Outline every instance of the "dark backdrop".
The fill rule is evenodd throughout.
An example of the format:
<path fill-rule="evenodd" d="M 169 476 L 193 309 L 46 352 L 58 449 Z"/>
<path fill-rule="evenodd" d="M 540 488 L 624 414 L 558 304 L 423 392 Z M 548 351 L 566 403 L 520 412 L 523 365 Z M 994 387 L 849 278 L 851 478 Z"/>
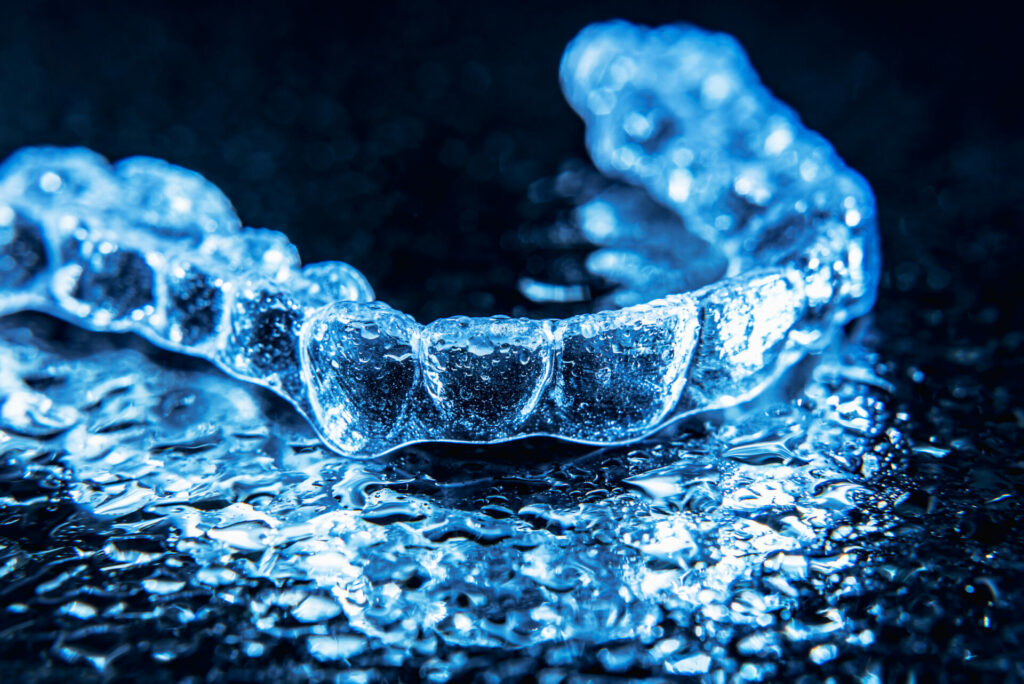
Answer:
<path fill-rule="evenodd" d="M 382 298 L 425 319 L 448 313 L 489 313 L 510 308 L 521 255 L 501 253 L 501 235 L 533 219 L 523 201 L 529 182 L 554 173 L 566 158 L 585 158 L 581 125 L 561 97 L 557 82 L 558 58 L 566 42 L 589 21 L 621 16 L 650 24 L 684 20 L 736 35 L 769 87 L 835 144 L 843 157 L 866 176 L 878 192 L 888 269 L 883 307 L 910 291 L 941 309 L 964 286 L 979 292 L 985 303 L 998 307 L 1003 291 L 1020 289 L 1020 270 L 1012 267 L 1010 240 L 1020 223 L 1022 129 L 1016 100 L 1022 75 L 1015 21 L 976 4 L 952 11 L 934 5 L 899 9 L 856 2 L 825 8 L 774 4 L 633 2 L 577 3 L 412 3 L 349 7 L 291 3 L 214 5 L 203 3 L 6 3 L 0 35 L 0 156 L 28 143 L 85 144 L 113 158 L 148 153 L 199 170 L 223 188 L 248 224 L 282 229 L 297 243 L 306 262 L 334 258 L 350 261 L 366 273 Z M 1016 306 L 982 316 L 1003 331 L 1020 328 Z"/>

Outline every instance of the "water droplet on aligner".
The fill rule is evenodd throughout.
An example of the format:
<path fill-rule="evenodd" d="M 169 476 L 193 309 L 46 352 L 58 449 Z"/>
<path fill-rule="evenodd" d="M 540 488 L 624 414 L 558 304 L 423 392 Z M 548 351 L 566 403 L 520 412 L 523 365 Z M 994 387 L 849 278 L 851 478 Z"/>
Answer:
<path fill-rule="evenodd" d="M 59 191 L 63 185 L 63 180 L 56 172 L 48 171 L 41 175 L 39 179 L 39 186 L 45 193 L 53 194 Z"/>
<path fill-rule="evenodd" d="M 470 339 L 468 349 L 469 352 L 478 356 L 483 356 L 491 354 L 495 351 L 495 346 L 491 341 L 484 336 L 474 336 Z"/>

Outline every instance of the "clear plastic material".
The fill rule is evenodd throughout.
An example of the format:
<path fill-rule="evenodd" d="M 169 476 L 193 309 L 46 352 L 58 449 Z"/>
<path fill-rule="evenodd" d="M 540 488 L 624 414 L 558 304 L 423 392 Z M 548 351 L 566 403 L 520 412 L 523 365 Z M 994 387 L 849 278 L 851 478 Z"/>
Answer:
<path fill-rule="evenodd" d="M 591 271 L 621 282 L 619 302 L 633 305 L 562 320 L 453 317 L 423 325 L 377 301 L 366 279 L 347 263 L 300 264 L 297 251 L 280 232 L 242 227 L 227 198 L 202 176 L 159 160 L 135 157 L 112 165 L 85 149 L 26 148 L 0 166 L 0 314 L 34 308 L 94 329 L 136 332 L 162 347 L 209 359 L 231 375 L 272 389 L 305 413 L 330 448 L 348 456 L 371 457 L 419 441 L 498 442 L 537 434 L 602 445 L 638 439 L 692 412 L 734 405 L 751 397 L 803 354 L 827 342 L 836 326 L 870 309 L 878 286 L 878 254 L 874 201 L 866 182 L 843 164 L 827 141 L 803 127 L 793 112 L 766 92 L 734 39 L 684 26 L 651 29 L 615 22 L 588 27 L 568 46 L 560 69 L 565 96 L 586 122 L 588 147 L 598 169 L 639 189 L 606 193 L 580 209 L 582 230 L 601 248 L 587 261 Z M 689 294 L 692 283 L 714 283 Z"/>

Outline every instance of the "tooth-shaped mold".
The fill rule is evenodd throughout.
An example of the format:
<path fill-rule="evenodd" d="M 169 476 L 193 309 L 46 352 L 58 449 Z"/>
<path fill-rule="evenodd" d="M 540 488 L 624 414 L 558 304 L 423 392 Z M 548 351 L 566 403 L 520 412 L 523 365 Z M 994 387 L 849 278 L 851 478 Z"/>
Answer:
<path fill-rule="evenodd" d="M 128 217 L 151 228 L 156 232 L 178 238 L 198 239 L 213 233 L 237 233 L 241 228 L 241 223 L 227 197 L 213 184 L 199 174 L 158 159 L 147 157 L 131 157 L 116 163 L 113 169 L 122 186 L 122 205 Z"/>
<path fill-rule="evenodd" d="M 418 351 L 425 387 L 444 422 L 444 437 L 451 439 L 497 439 L 514 434 L 533 411 L 550 377 L 552 362 L 552 341 L 547 322 L 526 319 L 472 318 L 459 316 L 436 321 L 427 326 L 419 339 Z"/>
<path fill-rule="evenodd" d="M 303 379 L 308 390 L 310 402 L 321 432 L 336 449 L 346 454 L 357 454 L 364 450 L 371 454 L 388 448 L 394 444 L 387 436 L 402 427 L 418 371 L 414 343 L 421 327 L 409 316 L 380 303 L 339 302 L 315 311 L 303 326 L 301 342 Z"/>
<path fill-rule="evenodd" d="M 370 302 L 374 299 L 373 290 L 366 278 L 355 268 L 345 262 L 327 261 L 307 265 L 303 267 L 299 276 L 292 281 L 293 290 L 303 301 L 306 305 L 312 308 L 324 306 L 337 301 Z"/>
<path fill-rule="evenodd" d="M 583 440 L 616 441 L 642 435 L 657 426 L 677 403 L 686 380 L 686 370 L 697 341 L 698 325 L 697 307 L 691 297 L 683 295 L 624 309 L 574 317 L 561 322 L 555 327 L 556 349 L 560 347 L 551 394 L 554 407 L 552 429 L 562 436 Z"/>
<path fill-rule="evenodd" d="M 745 400 L 773 377 L 780 359 L 787 350 L 787 337 L 805 312 L 805 298 L 799 277 L 789 272 L 766 272 L 730 279 L 703 289 L 696 294 L 700 302 L 701 333 L 697 349 L 690 367 L 688 384 L 684 394 L 684 408 L 706 408 L 730 406 Z"/>
<path fill-rule="evenodd" d="M 25 201 L 41 208 L 57 207 L 75 205 L 97 208 L 105 208 L 117 205 L 120 197 L 120 187 L 104 157 L 88 149 L 78 148 L 29 147 L 12 154 L 0 167 L 0 199 Z"/>
<path fill-rule="evenodd" d="M 880 278 L 877 219 L 872 191 L 821 136 L 804 128 L 795 113 L 768 94 L 734 39 L 683 25 L 653 29 L 614 22 L 587 27 L 567 48 L 559 71 L 566 97 L 586 122 L 588 148 L 597 167 L 637 188 L 579 182 L 577 228 L 600 249 L 586 261 L 591 274 L 619 286 L 601 299 L 622 306 L 715 282 L 697 292 L 560 322 L 457 317 L 420 328 L 411 318 L 375 303 L 366 279 L 348 264 L 328 263 L 301 268 L 297 250 L 280 232 L 241 227 L 228 199 L 200 175 L 148 157 L 128 159 L 112 168 L 103 157 L 83 149 L 27 148 L 0 164 L 0 313 L 33 307 L 105 330 L 134 330 L 160 345 L 210 359 L 232 374 L 272 389 L 312 419 L 329 445 L 349 455 L 379 455 L 403 444 L 426 440 L 494 442 L 537 433 L 593 443 L 621 442 L 642 436 L 684 413 L 729 406 L 750 398 L 803 355 L 833 341 L 836 326 L 871 309 Z"/>
<path fill-rule="evenodd" d="M 50 265 L 50 256 L 44 231 L 40 221 L 27 213 L 12 206 L 0 203 L 0 292 L 4 292 L 5 299 L 11 295 L 5 294 L 11 290 L 24 290 L 32 287 L 48 269 Z M 6 308 L 5 304 L 0 304 L 0 312 Z"/>
<path fill-rule="evenodd" d="M 214 342 L 223 325 L 233 282 L 218 275 L 218 265 L 210 261 L 179 258 L 173 260 L 166 270 L 165 285 L 164 327 L 159 332 L 172 343 L 187 348 L 206 348 Z"/>
<path fill-rule="evenodd" d="M 51 285 L 52 294 L 63 310 L 85 321 L 92 327 L 116 331 L 136 329 L 155 312 L 158 281 L 163 268 L 163 259 L 159 251 L 143 237 L 115 219 L 97 216 L 76 220 L 66 215 L 56 218 L 58 225 L 50 233 L 52 239 L 59 241 L 60 265 L 53 277 Z"/>
<path fill-rule="evenodd" d="M 222 363 L 239 375 L 259 381 L 294 398 L 303 397 L 299 353 L 299 338 L 303 317 L 303 308 L 292 296 L 273 283 L 257 275 L 234 284 L 235 294 L 230 309 L 230 330 L 218 355 Z"/>

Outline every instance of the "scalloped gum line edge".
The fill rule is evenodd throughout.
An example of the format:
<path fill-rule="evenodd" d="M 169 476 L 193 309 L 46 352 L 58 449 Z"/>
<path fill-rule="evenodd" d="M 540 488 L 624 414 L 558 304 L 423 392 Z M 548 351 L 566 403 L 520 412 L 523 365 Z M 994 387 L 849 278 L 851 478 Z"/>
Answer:
<path fill-rule="evenodd" d="M 297 387 L 287 388 L 276 372 L 266 376 L 248 374 L 231 365 L 226 355 L 233 334 L 240 287 L 223 288 L 219 323 L 210 335 L 213 341 L 200 345 L 186 345 L 167 338 L 167 280 L 169 271 L 177 264 L 173 257 L 187 254 L 175 249 L 162 256 L 146 253 L 146 260 L 152 268 L 152 304 L 150 313 L 129 321 L 110 320 L 103 324 L 60 303 L 61 295 L 53 279 L 68 267 L 61 255 L 65 236 L 55 235 L 53 226 L 43 225 L 58 215 L 54 209 L 43 208 L 43 222 L 38 227 L 48 255 L 47 267 L 29 278 L 32 285 L 28 290 L 8 294 L 0 304 L 0 315 L 20 310 L 36 310 L 98 332 L 135 332 L 160 348 L 203 358 L 230 376 L 268 389 L 292 403 L 308 421 L 323 441 L 339 454 L 359 458 L 379 456 L 416 443 L 439 442 L 470 444 L 494 444 L 532 437 L 547 437 L 596 446 L 628 444 L 647 437 L 684 418 L 744 403 L 755 397 L 784 374 L 786 370 L 809 353 L 829 342 L 842 322 L 871 310 L 877 287 L 877 259 L 868 265 L 867 275 L 855 274 L 868 280 L 866 290 L 849 302 L 846 308 L 839 306 L 827 311 L 825 319 L 815 332 L 818 342 L 800 343 L 794 335 L 810 305 L 806 289 L 808 276 L 791 267 L 747 270 L 692 292 L 672 295 L 650 302 L 612 311 L 597 312 L 560 320 L 449 317 L 424 325 L 413 322 L 409 345 L 415 357 L 412 380 L 405 396 L 401 397 L 400 418 L 387 431 L 365 438 L 362 443 L 346 443 L 330 431 L 331 427 L 313 392 L 307 342 L 309 326 L 339 302 L 312 307 L 297 303 L 295 312 L 299 317 L 292 368 L 288 372 L 296 372 L 301 380 Z M 573 421 L 584 422 L 592 417 L 579 405 L 580 397 L 566 399 L 564 378 L 565 332 L 571 326 L 583 327 L 607 319 L 624 319 L 666 306 L 679 308 L 677 324 L 690 327 L 684 337 L 658 349 L 645 348 L 640 351 L 656 355 L 659 351 L 681 357 L 675 359 L 668 393 L 659 398 L 662 406 L 657 412 L 628 425 L 606 425 L 605 433 L 592 427 L 591 436 L 567 432 Z M 771 276 L 793 286 L 797 301 L 792 308 L 793 320 L 780 331 L 768 331 L 766 339 L 777 338 L 764 349 L 754 353 L 762 362 L 767 354 L 770 358 L 744 376 L 726 379 L 734 391 L 711 400 L 691 392 L 693 364 L 702 347 L 702 335 L 705 330 L 705 308 L 716 293 L 734 289 L 738 283 Z M 428 359 L 437 351 L 424 339 L 447 326 L 457 326 L 465 322 L 469 327 L 518 326 L 524 334 L 534 329 L 540 332 L 541 343 L 534 346 L 532 352 L 546 357 L 541 363 L 542 376 L 524 384 L 530 397 L 523 407 L 508 413 L 507 407 L 498 405 L 498 397 L 479 399 L 479 407 L 457 402 L 446 405 L 447 398 L 439 396 L 450 389 L 454 395 L 465 393 L 466 387 L 448 386 L 442 376 L 448 369 L 443 362 L 430 361 L 435 367 L 428 370 Z M 864 252 L 877 252 L 878 237 L 870 188 L 857 174 L 844 165 L 829 145 L 816 135 L 799 125 L 795 132 L 824 142 L 826 159 L 864 194 L 860 199 L 870 205 L 870 213 L 864 216 L 857 240 L 858 259 L 864 259 Z M 143 168 L 163 165 L 173 173 L 199 175 L 158 160 L 131 158 L 132 163 Z M 622 28 L 623 24 L 606 24 L 586 28 L 566 49 L 563 65 L 584 35 L 594 35 L 601 27 Z M 460 347 L 452 344 L 444 354 L 453 349 L 472 361 L 474 356 L 487 356 L 495 351 L 478 354 L 468 349 L 474 343 L 470 341 Z M 241 276 L 272 281 L 266 272 L 247 272 L 223 275 L 225 281 Z M 841 287 L 850 283 L 831 283 L 827 306 L 839 298 Z M 630 378 L 638 386 L 652 387 L 657 383 L 639 373 Z M 85 150 L 59 150 L 55 148 L 39 148 L 45 154 L 85 154 Z M 757 321 L 754 310 L 739 316 L 746 321 L 748 333 Z M 212 232 L 205 235 L 224 239 L 238 232 L 230 228 L 225 232 Z M 497 411 L 498 418 L 489 425 L 483 415 L 490 410 Z M 355 299 L 350 306 L 371 308 L 374 303 Z M 373 293 L 363 278 L 365 288 L 353 285 L 353 292 Z M 281 282 L 275 282 L 284 298 L 292 296 Z M 111 236 L 100 231 L 95 238 L 96 245 Z M 620 330 L 610 324 L 603 331 L 615 336 Z M 753 309 L 765 303 L 759 299 L 749 304 Z M 650 374 L 657 375 L 664 370 L 656 365 Z M 155 239 L 157 247 L 165 236 L 157 235 Z M 157 320 L 154 325 L 146 325 L 146 318 Z M 664 333 L 671 337 L 677 333 L 674 329 Z M 756 80 L 754 84 L 772 98 Z M 685 314 L 692 314 L 692 320 L 683 320 Z M 183 257 L 184 262 L 194 265 L 193 261 Z M 396 316 L 406 316 L 388 308 Z M 35 207 L 29 207 L 30 212 L 40 211 Z M 446 411 L 456 416 L 445 418 Z M 349 266 L 357 277 L 363 276 Z M 529 357 L 524 366 L 534 360 Z M 814 242 L 805 252 L 818 244 Z M 238 282 L 249 282 L 239 277 Z M 659 29 L 633 29 L 652 31 Z"/>

